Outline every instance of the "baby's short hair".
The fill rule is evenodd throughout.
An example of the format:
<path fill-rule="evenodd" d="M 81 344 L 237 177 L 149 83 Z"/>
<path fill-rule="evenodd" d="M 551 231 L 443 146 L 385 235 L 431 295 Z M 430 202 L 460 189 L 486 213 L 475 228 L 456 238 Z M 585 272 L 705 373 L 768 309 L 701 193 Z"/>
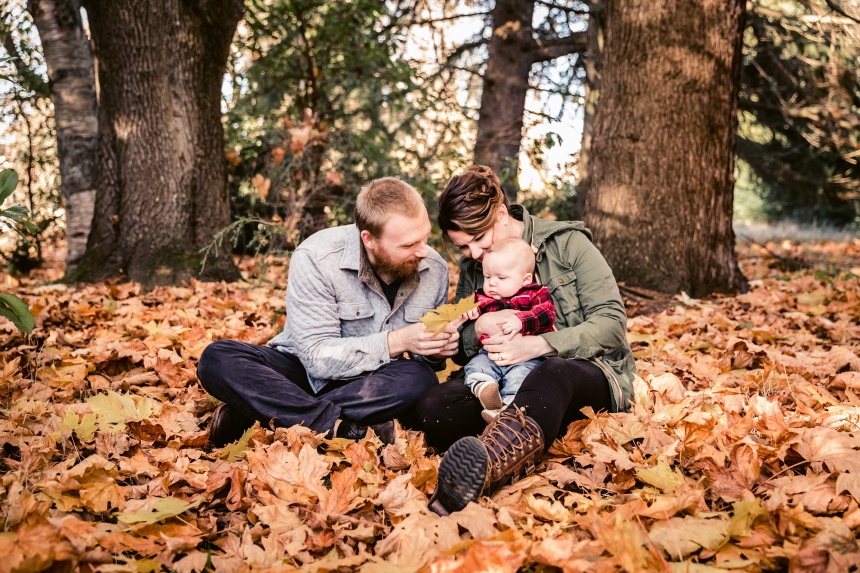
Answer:
<path fill-rule="evenodd" d="M 516 261 L 517 266 L 522 269 L 526 273 L 533 273 L 535 265 L 535 254 L 530 245 L 525 240 L 515 237 L 510 237 L 494 242 L 486 251 L 485 257 L 492 254 L 505 255 L 513 261 Z"/>

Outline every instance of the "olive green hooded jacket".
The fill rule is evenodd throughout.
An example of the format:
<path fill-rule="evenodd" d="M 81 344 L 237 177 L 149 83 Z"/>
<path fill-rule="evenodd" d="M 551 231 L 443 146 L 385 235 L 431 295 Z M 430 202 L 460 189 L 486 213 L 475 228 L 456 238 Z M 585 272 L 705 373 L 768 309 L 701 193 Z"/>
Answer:
<path fill-rule="evenodd" d="M 633 381 L 636 370 L 635 363 L 626 335 L 626 314 L 618 287 L 610 268 L 601 254 L 591 241 L 592 235 L 582 222 L 553 221 L 530 216 L 523 206 L 511 205 L 510 213 L 515 219 L 524 221 L 523 239 L 536 248 L 536 279 L 549 288 L 556 309 L 555 332 L 541 334 L 563 359 L 593 360 L 602 370 L 610 383 L 614 404 L 614 411 L 628 411 L 633 398 Z M 457 302 L 483 286 L 482 266 L 480 262 L 463 257 L 460 262 L 460 275 L 455 298 Z M 464 363 L 480 350 L 473 320 L 461 328 L 461 348 L 455 362 Z"/>

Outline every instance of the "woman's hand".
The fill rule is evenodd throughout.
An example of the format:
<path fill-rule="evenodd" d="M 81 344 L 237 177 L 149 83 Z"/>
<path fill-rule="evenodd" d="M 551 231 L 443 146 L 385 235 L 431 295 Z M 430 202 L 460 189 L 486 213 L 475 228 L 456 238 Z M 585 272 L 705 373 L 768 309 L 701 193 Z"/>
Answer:
<path fill-rule="evenodd" d="M 532 359 L 545 356 L 557 356 L 556 350 L 541 336 L 523 336 L 518 333 L 512 337 L 502 334 L 491 337 L 483 341 L 483 348 L 487 351 L 489 358 L 499 366 L 507 366 L 520 363 Z"/>
<path fill-rule="evenodd" d="M 504 333 L 497 323 L 503 322 L 516 314 L 516 310 L 506 309 L 481 315 L 477 320 L 475 324 L 476 333 L 478 337 L 487 336 L 493 337 Z"/>

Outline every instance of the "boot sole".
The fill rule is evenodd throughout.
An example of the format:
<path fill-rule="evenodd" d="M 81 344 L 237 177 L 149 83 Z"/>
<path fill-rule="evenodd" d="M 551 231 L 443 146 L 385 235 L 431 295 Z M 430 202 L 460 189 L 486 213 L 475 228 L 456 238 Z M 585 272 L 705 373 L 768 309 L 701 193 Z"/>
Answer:
<path fill-rule="evenodd" d="M 478 438 L 469 436 L 461 439 L 454 443 L 443 458 L 438 471 L 438 479 L 436 491 L 431 499 L 431 509 L 435 511 L 433 502 L 439 502 L 448 513 L 463 510 L 469 503 L 478 499 L 482 491 L 487 474 L 488 458 L 486 448 Z"/>

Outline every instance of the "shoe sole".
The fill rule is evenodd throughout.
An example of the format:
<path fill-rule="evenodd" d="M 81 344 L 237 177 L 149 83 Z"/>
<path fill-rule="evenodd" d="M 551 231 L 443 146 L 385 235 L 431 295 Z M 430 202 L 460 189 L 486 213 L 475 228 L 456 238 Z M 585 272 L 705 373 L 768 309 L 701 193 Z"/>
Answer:
<path fill-rule="evenodd" d="M 454 443 L 443 458 L 438 471 L 437 489 L 430 501 L 437 501 L 450 513 L 464 509 L 469 502 L 475 501 L 479 498 L 487 475 L 488 459 L 486 448 L 478 438 L 469 436 L 461 439 Z"/>
<path fill-rule="evenodd" d="M 490 410 L 484 409 L 481 414 L 484 421 L 489 424 L 498 416 L 501 410 Z"/>
<path fill-rule="evenodd" d="M 484 409 L 491 410 L 499 410 L 505 407 L 500 394 L 498 385 L 487 383 L 482 387 L 480 388 L 477 396 Z"/>

